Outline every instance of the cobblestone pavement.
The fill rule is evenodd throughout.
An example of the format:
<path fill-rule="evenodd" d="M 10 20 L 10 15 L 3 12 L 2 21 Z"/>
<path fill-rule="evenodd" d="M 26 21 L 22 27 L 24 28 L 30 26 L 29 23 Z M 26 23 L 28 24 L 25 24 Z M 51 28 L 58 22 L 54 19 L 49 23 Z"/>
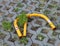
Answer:
<path fill-rule="evenodd" d="M 0 46 L 56 46 L 60 46 L 60 0 L 0 0 Z M 28 22 L 27 34 L 26 38 L 28 39 L 28 43 L 25 45 L 25 44 L 20 42 L 20 40 L 17 35 L 13 26 L 13 23 L 12 26 L 13 28 L 11 32 L 9 34 L 9 32 L 4 30 L 2 27 L 2 21 L 6 20 L 11 22 L 12 24 L 18 14 L 22 13 L 23 12 L 27 13 L 25 14 L 32 13 L 40 13 L 44 14 L 49 17 L 49 18 L 56 26 L 56 30 L 54 31 L 55 30 L 51 30 L 51 29 L 46 21 L 41 18 L 36 17 L 32 17 L 32 21 Z M 18 8 L 18 10 L 17 11 L 14 9 Z"/>

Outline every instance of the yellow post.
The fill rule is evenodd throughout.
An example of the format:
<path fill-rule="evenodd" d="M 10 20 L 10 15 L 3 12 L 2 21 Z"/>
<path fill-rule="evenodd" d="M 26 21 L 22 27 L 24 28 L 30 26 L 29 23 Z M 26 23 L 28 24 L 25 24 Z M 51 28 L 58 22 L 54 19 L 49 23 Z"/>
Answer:
<path fill-rule="evenodd" d="M 27 21 L 24 25 L 23 37 L 24 36 L 26 36 L 26 32 L 27 26 Z"/>

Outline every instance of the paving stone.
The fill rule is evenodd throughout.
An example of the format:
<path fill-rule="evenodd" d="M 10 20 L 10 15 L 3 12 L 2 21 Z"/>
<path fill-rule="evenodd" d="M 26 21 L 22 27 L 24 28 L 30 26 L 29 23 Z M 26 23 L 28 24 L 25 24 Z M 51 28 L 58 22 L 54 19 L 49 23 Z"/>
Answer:
<path fill-rule="evenodd" d="M 55 43 L 55 39 L 48 39 L 48 41 L 47 42 L 51 44 L 54 44 Z"/>
<path fill-rule="evenodd" d="M 49 18 L 54 24 L 55 26 L 56 24 L 57 30 L 56 28 L 55 33 L 51 28 L 50 26 L 49 28 L 49 26 L 45 20 L 38 17 L 32 18 L 35 19 L 30 22 L 28 22 L 28 26 L 27 30 L 28 30 L 27 34 L 28 42 L 26 45 L 27 46 L 60 46 L 60 26 L 57 25 L 60 23 L 60 15 L 59 17 L 60 13 L 60 0 L 0 0 L 0 31 L 4 33 L 2 34 L 6 34 L 6 37 L 4 37 L 4 40 L 0 39 L 0 46 L 24 46 L 24 44 L 19 43 L 19 39 L 17 35 L 18 34 L 12 33 L 16 30 L 14 28 L 12 32 L 11 31 L 12 39 L 9 40 L 7 40 L 11 37 L 10 36 L 9 32 L 6 32 L 2 27 L 2 22 L 3 20 L 7 20 L 11 22 L 13 22 L 15 20 L 16 16 L 22 13 L 23 12 L 27 13 L 25 14 L 32 13 L 39 13 L 44 14 L 49 17 Z M 42 41 L 36 39 L 36 38 L 38 35 L 39 34 L 40 34 L 46 37 L 45 38 L 44 37 Z M 13 11 L 14 9 L 15 8 L 19 8 L 17 12 Z M 16 39 L 13 39 L 15 36 Z M 12 27 L 14 27 L 13 24 Z M 13 40 L 15 41 L 12 41 Z"/>
<path fill-rule="evenodd" d="M 60 32 L 58 35 L 58 39 L 60 40 Z"/>

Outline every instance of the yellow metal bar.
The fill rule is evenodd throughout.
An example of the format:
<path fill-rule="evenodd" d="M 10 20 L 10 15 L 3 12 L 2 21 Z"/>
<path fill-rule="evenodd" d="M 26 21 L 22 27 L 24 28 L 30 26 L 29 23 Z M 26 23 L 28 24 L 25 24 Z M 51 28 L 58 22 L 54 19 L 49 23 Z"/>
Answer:
<path fill-rule="evenodd" d="M 22 35 L 22 34 L 18 27 L 17 23 L 18 19 L 15 19 L 14 22 L 14 26 L 16 30 L 18 36 L 21 37 Z"/>
<path fill-rule="evenodd" d="M 24 25 L 23 37 L 24 36 L 26 36 L 26 32 L 27 26 L 27 21 Z"/>
<path fill-rule="evenodd" d="M 55 27 L 56 28 L 54 24 L 50 21 L 48 17 L 42 14 L 38 14 L 34 13 L 32 14 L 27 14 L 27 18 L 28 17 L 36 16 L 35 17 L 37 16 L 42 18 L 46 20 L 54 31 Z"/>

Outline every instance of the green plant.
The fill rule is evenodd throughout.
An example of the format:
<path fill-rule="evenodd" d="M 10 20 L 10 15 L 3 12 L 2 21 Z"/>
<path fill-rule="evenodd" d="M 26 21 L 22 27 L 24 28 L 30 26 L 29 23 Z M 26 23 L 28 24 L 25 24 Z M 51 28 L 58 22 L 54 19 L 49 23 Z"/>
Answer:
<path fill-rule="evenodd" d="M 51 11 L 47 10 L 45 10 L 44 13 L 45 15 L 50 14 Z"/>
<path fill-rule="evenodd" d="M 7 43 L 3 43 L 3 46 L 8 46 L 8 44 Z"/>
<path fill-rule="evenodd" d="M 24 13 L 21 14 L 16 17 L 19 18 L 18 25 L 19 26 L 20 26 L 24 25 L 25 21 L 26 23 L 28 19 L 27 18 L 26 14 Z"/>
<path fill-rule="evenodd" d="M 0 39 L 4 39 L 6 35 L 4 34 L 0 31 Z"/>
<path fill-rule="evenodd" d="M 20 43 L 24 43 L 25 46 L 28 42 L 28 41 L 27 37 L 23 37 L 20 39 Z"/>
<path fill-rule="evenodd" d="M 9 30 L 10 32 L 11 28 L 11 23 L 8 21 L 4 21 L 2 22 L 2 26 L 5 30 Z"/>
<path fill-rule="evenodd" d="M 12 36 L 10 32 L 12 31 L 11 28 L 12 30 L 11 22 L 7 21 L 3 21 L 2 24 L 2 28 L 3 26 L 4 30 L 8 31 L 10 35 L 10 39 Z"/>
<path fill-rule="evenodd" d="M 14 11 L 17 12 L 21 9 L 18 8 L 14 8 Z"/>
<path fill-rule="evenodd" d="M 43 2 L 48 2 L 50 0 L 39 0 Z"/>
<path fill-rule="evenodd" d="M 22 3 L 18 3 L 17 6 L 19 7 L 23 7 L 23 4 Z"/>
<path fill-rule="evenodd" d="M 48 5 L 48 8 L 57 8 L 57 5 L 53 5 L 52 4 Z"/>
<path fill-rule="evenodd" d="M 21 13 L 23 13 L 27 14 L 29 12 L 22 10 Z"/>
<path fill-rule="evenodd" d="M 55 36 L 58 34 L 57 32 L 53 32 L 52 35 Z"/>
<path fill-rule="evenodd" d="M 39 4 L 40 7 L 44 7 L 45 4 Z"/>
<path fill-rule="evenodd" d="M 37 36 L 38 41 L 39 40 L 41 41 L 46 37 L 40 34 Z"/>
<path fill-rule="evenodd" d="M 57 29 L 60 29 L 60 23 L 58 24 L 57 25 Z"/>
<path fill-rule="evenodd" d="M 58 5 L 57 10 L 60 10 L 60 7 Z"/>

